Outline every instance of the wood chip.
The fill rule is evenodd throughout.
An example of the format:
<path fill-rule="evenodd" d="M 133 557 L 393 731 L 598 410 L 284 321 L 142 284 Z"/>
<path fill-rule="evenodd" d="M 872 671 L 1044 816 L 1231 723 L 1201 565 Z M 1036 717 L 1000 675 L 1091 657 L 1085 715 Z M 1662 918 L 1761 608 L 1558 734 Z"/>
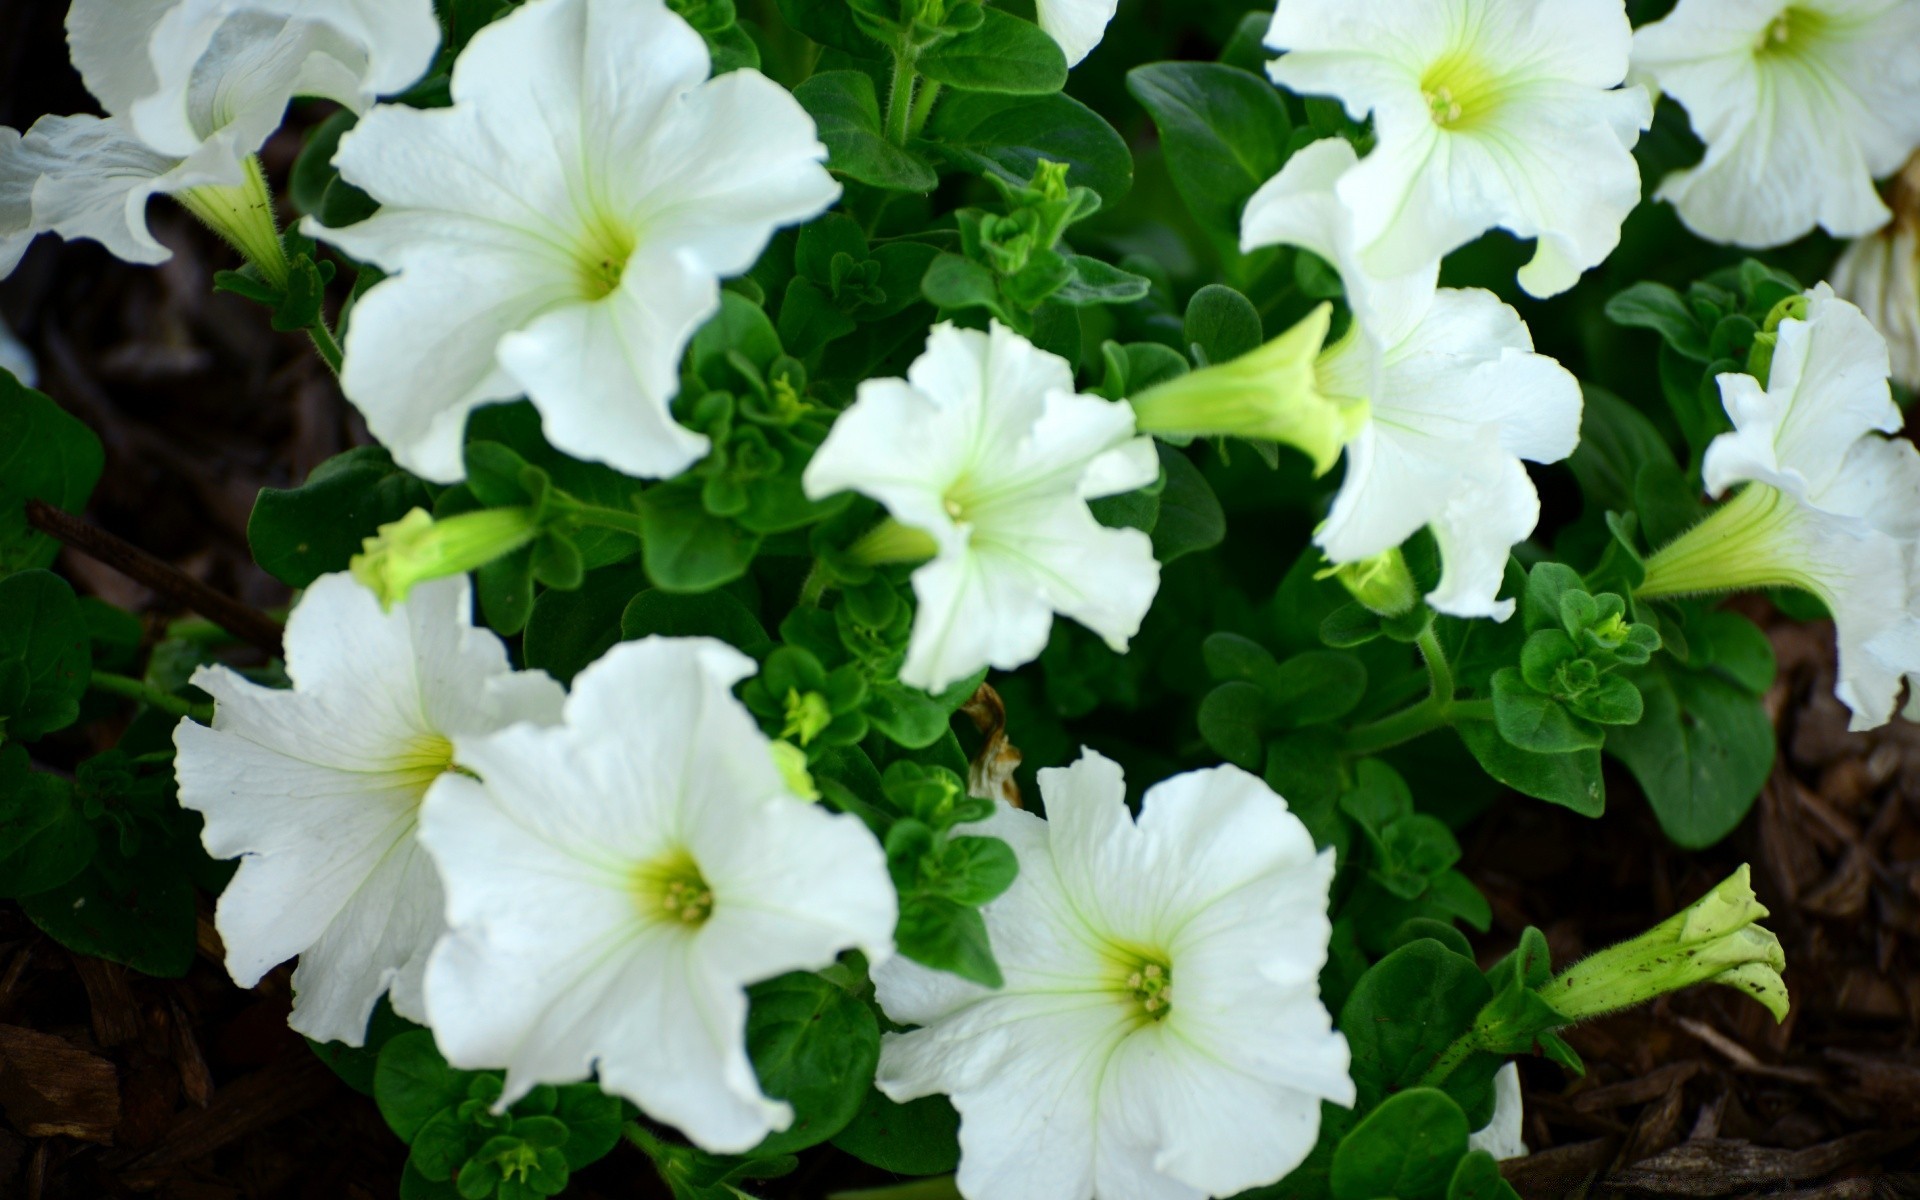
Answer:
<path fill-rule="evenodd" d="M 1607 1185 L 1663 1195 L 1690 1196 L 1733 1196 L 1752 1189 L 1812 1181 L 1857 1163 L 1877 1161 L 1890 1152 L 1920 1140 L 1920 1131 L 1872 1131 L 1852 1135 L 1798 1151 L 1767 1148 L 1736 1140 L 1704 1140 L 1688 1142 L 1607 1177 Z"/>
<path fill-rule="evenodd" d="M 128 983 L 126 968 L 119 964 L 78 954 L 68 954 L 88 996 L 94 1040 L 103 1048 L 111 1048 L 133 1040 L 140 1035 L 142 1025 L 141 1014 Z"/>
<path fill-rule="evenodd" d="M 1816 1070 L 1778 1066 L 1763 1062 L 1744 1046 L 1704 1022 L 1682 1016 L 1675 1016 L 1672 1020 L 1690 1035 L 1727 1057 L 1737 1070 L 1799 1083 L 1818 1085 L 1824 1082 L 1824 1077 Z"/>
<path fill-rule="evenodd" d="M 220 1088 L 204 1110 L 189 1110 L 177 1118 L 154 1146 L 130 1156 L 117 1154 L 103 1164 L 132 1178 L 200 1159 L 254 1131 L 273 1125 L 323 1100 L 340 1086 L 338 1079 L 315 1055 L 301 1054 L 285 1056 L 268 1067 Z"/>
<path fill-rule="evenodd" d="M 111 1063 L 54 1035 L 10 1025 L 0 1025 L 0 1109 L 16 1129 L 30 1137 L 65 1136 L 107 1144 L 121 1118 L 117 1073 Z"/>
<path fill-rule="evenodd" d="M 1644 1104 L 1660 1097 L 1688 1081 L 1702 1069 L 1703 1063 L 1698 1059 L 1687 1059 L 1661 1068 L 1645 1076 L 1585 1091 L 1571 1097 L 1572 1104 L 1579 1110 L 1591 1112 L 1638 1104 Z"/>
<path fill-rule="evenodd" d="M 1566 1197 L 1584 1194 L 1586 1186 L 1596 1179 L 1613 1158 L 1619 1144 L 1616 1138 L 1603 1138 L 1545 1150 L 1502 1162 L 1500 1166 L 1504 1178 L 1526 1200 L 1562 1200 Z"/>

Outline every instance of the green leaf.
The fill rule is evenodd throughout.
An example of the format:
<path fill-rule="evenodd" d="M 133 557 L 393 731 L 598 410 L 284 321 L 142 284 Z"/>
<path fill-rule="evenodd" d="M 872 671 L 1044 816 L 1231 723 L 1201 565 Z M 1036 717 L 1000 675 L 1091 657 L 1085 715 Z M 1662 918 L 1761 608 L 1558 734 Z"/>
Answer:
<path fill-rule="evenodd" d="M 523 636 L 524 666 L 544 670 L 565 685 L 580 672 L 623 638 L 623 615 L 631 601 L 649 587 L 644 571 L 635 566 L 615 566 L 590 574 L 579 588 L 569 591 L 548 589 L 537 597 Z"/>
<path fill-rule="evenodd" d="M 74 802 L 72 784 L 57 775 L 32 770 L 25 747 L 13 744 L 0 747 L 0 898 L 15 899 L 57 887 L 69 881 L 91 861 L 96 847 L 95 834 Z"/>
<path fill-rule="evenodd" d="M 927 301 L 944 310 L 957 311 L 973 308 L 984 308 L 998 315 L 1004 315 L 998 280 L 989 268 L 957 254 L 941 253 L 929 263 L 920 285 L 920 291 Z"/>
<path fill-rule="evenodd" d="M 957 1169 L 960 1153 L 957 1137 L 959 1118 L 946 1096 L 929 1095 L 903 1105 L 893 1102 L 876 1089 L 870 1089 L 853 1121 L 831 1140 L 833 1145 L 863 1162 L 896 1174 L 920 1176 L 950 1173 Z"/>
<path fill-rule="evenodd" d="M 468 441 L 494 442 L 513 450 L 528 464 L 546 473 L 552 486 L 581 501 L 623 511 L 634 511 L 634 497 L 642 484 L 602 464 L 579 461 L 551 447 L 543 436 L 540 415 L 528 401 L 507 404 L 485 405 L 469 415 L 467 430 Z M 638 548 L 634 534 L 610 528 L 584 528 L 570 534 L 588 571 L 632 557 Z"/>
<path fill-rule="evenodd" d="M 1226 533 L 1225 513 L 1217 496 L 1199 469 L 1185 453 L 1164 443 L 1157 444 L 1165 484 L 1160 497 L 1159 516 L 1151 535 L 1155 558 L 1164 564 L 1199 551 L 1210 549 L 1224 540 Z"/>
<path fill-rule="evenodd" d="M 1491 988 L 1473 960 L 1454 953 L 1436 940 L 1422 939 L 1408 943 L 1384 957 L 1361 977 L 1342 1008 L 1338 1027 L 1346 1034 L 1352 1051 L 1352 1074 L 1357 1091 L 1356 1111 L 1366 1111 L 1386 1096 L 1416 1084 L 1441 1053 L 1472 1026 L 1474 1018 L 1492 996 Z"/>
<path fill-rule="evenodd" d="M 30 741 L 68 726 L 78 719 L 81 700 L 91 676 L 90 642 L 85 620 L 73 591 L 63 579 L 44 570 L 33 569 L 0 578 L 0 736 L 16 741 Z"/>
<path fill-rule="evenodd" d="M 1591 510 L 1625 512 L 1635 508 L 1636 480 L 1646 463 L 1673 461 L 1672 450 L 1653 423 L 1637 409 L 1596 385 L 1582 384 L 1585 400 L 1580 441 L 1568 463 Z"/>
<path fill-rule="evenodd" d="M 1211 748 L 1229 762 L 1250 771 L 1259 769 L 1263 760 L 1266 732 L 1269 727 L 1266 692 L 1258 684 L 1245 681 L 1230 681 L 1215 688 L 1204 697 L 1198 709 L 1197 722 L 1202 736 Z"/>
<path fill-rule="evenodd" d="M 417 1030 L 397 1035 L 381 1050 L 374 1077 L 375 1099 L 386 1122 L 403 1141 L 410 1142 L 434 1116 L 467 1100 L 474 1073 L 453 1069 L 442 1059 L 430 1031 Z"/>
<path fill-rule="evenodd" d="M 919 964 L 938 970 L 943 970 L 988 987 L 1001 987 L 1004 981 L 993 955 L 984 920 L 977 909 L 940 896 L 917 895 L 902 898 L 895 939 L 899 952 Z"/>
<path fill-rule="evenodd" d="M 0 574 L 51 565 L 59 545 L 27 524 L 23 507 L 33 498 L 75 514 L 84 507 L 102 471 L 104 456 L 101 444 L 91 430 L 42 393 L 25 387 L 10 373 L 0 369 Z"/>
<path fill-rule="evenodd" d="M 1559 755 L 1597 748 L 1604 742 L 1604 733 L 1577 717 L 1561 702 L 1532 688 L 1517 669 L 1508 667 L 1495 672 L 1492 678 L 1495 724 L 1502 738 L 1515 747 L 1538 754 Z"/>
<path fill-rule="evenodd" d="M 1075 307 L 1127 304 L 1144 299 L 1151 291 L 1151 280 L 1110 265 L 1099 259 L 1081 255 L 1069 255 L 1066 260 L 1073 269 L 1073 277 L 1050 296 L 1052 302 Z"/>
<path fill-rule="evenodd" d="M 1510 744 L 1491 721 L 1469 720 L 1455 725 L 1460 737 L 1481 767 L 1498 782 L 1532 797 L 1561 805 L 1585 816 L 1597 817 L 1604 811 L 1605 795 L 1598 750 L 1588 749 L 1569 753 L 1539 754 Z"/>
<path fill-rule="evenodd" d="M 859 29 L 853 18 L 847 0 L 779 0 L 779 10 L 789 26 L 815 42 L 856 55 L 871 56 L 880 52 L 880 47 Z"/>
<path fill-rule="evenodd" d="M 1036 25 L 995 9 L 985 9 L 980 26 L 937 43 L 918 57 L 914 64 L 923 77 L 963 91 L 1023 95 L 1043 95 L 1059 92 L 1067 81 L 1068 66 L 1058 43 Z"/>
<path fill-rule="evenodd" d="M 591 1082 L 558 1087 L 555 1115 L 566 1124 L 569 1135 L 562 1148 L 569 1168 L 581 1169 L 604 1157 L 618 1145 L 624 1121 L 624 1107 L 619 1098 L 607 1095 Z"/>
<path fill-rule="evenodd" d="M 362 1046 L 349 1046 L 340 1042 L 317 1042 L 310 1038 L 305 1040 L 315 1055 L 349 1086 L 366 1096 L 372 1097 L 379 1053 L 392 1038 L 420 1027 L 394 1013 L 387 998 L 383 996 L 377 1003 L 369 1021 Z"/>
<path fill-rule="evenodd" d="M 795 972 L 752 986 L 745 1039 L 762 1089 L 770 1097 L 787 1101 L 794 1108 L 794 1121 L 787 1130 L 769 1135 L 753 1152 L 759 1156 L 787 1153 L 820 1143 L 840 1132 L 855 1116 L 872 1084 L 879 1054 L 880 1033 L 873 1011 L 841 988 L 814 974 Z"/>
<path fill-rule="evenodd" d="M 1444 1200 L 1519 1200 L 1519 1195 L 1503 1177 L 1497 1162 L 1490 1153 L 1484 1150 L 1472 1150 L 1460 1159 L 1448 1184 Z"/>
<path fill-rule="evenodd" d="M 1254 192 L 1280 171 L 1292 131 L 1282 95 L 1265 79 L 1237 68 L 1211 63 L 1163 62 L 1134 68 L 1127 76 L 1128 91 L 1146 108 L 1160 132 L 1162 145 L 1177 190 L 1203 228 L 1229 245 L 1238 246 L 1241 211 Z"/>
<path fill-rule="evenodd" d="M 1261 318 L 1251 301 L 1235 289 L 1210 283 L 1195 293 L 1189 302 L 1184 319 L 1184 336 L 1205 364 L 1225 363 L 1259 348 L 1265 341 Z"/>
<path fill-rule="evenodd" d="M 195 941 L 195 891 L 187 869 L 198 849 L 190 839 L 169 837 L 142 844 L 142 853 L 131 859 L 123 855 L 114 838 L 104 840 L 88 866 L 63 884 L 21 900 L 22 909 L 43 932 L 78 953 L 122 963 L 141 973 L 162 978 L 182 978 L 192 964 Z"/>
<path fill-rule="evenodd" d="M 862 71 L 826 71 L 813 76 L 793 90 L 795 96 L 814 119 L 822 142 L 829 148 L 828 169 L 859 182 L 887 190 L 922 193 L 931 191 L 938 181 L 935 171 L 913 152 L 890 144 L 882 130 L 882 116 L 872 78 Z"/>
<path fill-rule="evenodd" d="M 757 657 L 771 647 L 771 641 L 757 619 L 737 598 L 721 590 L 692 596 L 650 589 L 634 596 L 618 620 L 621 639 L 634 640 L 648 636 L 717 638 Z"/>
<path fill-rule="evenodd" d="M 1712 668 L 1724 674 L 1734 683 L 1757 696 L 1764 693 L 1774 682 L 1777 665 L 1771 642 L 1760 628 L 1744 616 L 1724 609 L 1715 609 L 1691 618 L 1686 623 L 1690 667 Z"/>
<path fill-rule="evenodd" d="M 432 505 L 426 485 L 393 463 L 385 448 L 370 446 L 352 449 L 317 466 L 303 485 L 293 489 L 263 489 L 256 500 L 246 533 L 255 560 L 268 572 L 291 587 L 304 588 L 324 574 L 343 570 L 380 526 L 398 520 L 413 508 Z"/>
<path fill-rule="evenodd" d="M 1611 727 L 1607 734 L 1606 751 L 1627 766 L 1646 795 L 1664 832 L 1678 845 L 1693 850 L 1714 844 L 1733 830 L 1746 815 L 1771 771 L 1776 747 L 1775 733 L 1759 698 L 1716 674 L 1691 670 L 1673 664 L 1647 668 L 1634 676 L 1645 701 L 1645 712 L 1638 724 Z"/>
<path fill-rule="evenodd" d="M 1354 655 L 1332 649 L 1298 653 L 1279 665 L 1267 686 L 1270 719 L 1278 725 L 1293 728 L 1326 724 L 1343 718 L 1359 704 L 1367 689 L 1368 674 L 1364 663 Z"/>
<path fill-rule="evenodd" d="M 1641 282 L 1610 298 L 1605 307 L 1606 316 L 1617 325 L 1653 330 L 1675 351 L 1689 359 L 1702 363 L 1712 362 L 1706 333 L 1684 299 L 1670 287 L 1655 282 Z"/>
<path fill-rule="evenodd" d="M 1114 206 L 1132 187 L 1133 163 L 1126 142 L 1102 117 L 1080 102 L 1062 94 L 1034 98 L 958 92 L 943 98 L 927 128 L 927 147 L 955 169 L 998 176 L 1007 183 L 1023 185 L 1033 177 L 1041 160 L 1068 164 L 1067 184 L 1088 187 L 1100 195 L 1106 208 Z"/>
<path fill-rule="evenodd" d="M 650 488 L 640 496 L 643 560 L 648 575 L 660 589 L 676 592 L 706 592 L 744 576 L 761 541 L 728 520 L 711 515 L 704 509 L 699 484 L 683 481 Z"/>
<path fill-rule="evenodd" d="M 1388 1196 L 1400 1200 L 1443 1200 L 1458 1163 L 1466 1155 L 1470 1130 L 1465 1113 L 1446 1093 L 1432 1088 L 1415 1088 L 1388 1098 L 1348 1133 L 1335 1151 L 1329 1180 L 1334 1200 L 1375 1200 Z"/>

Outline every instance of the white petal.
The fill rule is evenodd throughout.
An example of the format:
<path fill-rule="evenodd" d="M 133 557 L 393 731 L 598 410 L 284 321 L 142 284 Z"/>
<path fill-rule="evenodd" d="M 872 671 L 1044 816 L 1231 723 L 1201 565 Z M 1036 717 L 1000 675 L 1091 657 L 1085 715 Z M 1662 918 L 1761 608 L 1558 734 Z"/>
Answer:
<path fill-rule="evenodd" d="M 1044 595 L 1030 580 L 1005 568 L 1020 565 L 1006 556 L 992 557 L 967 550 L 944 556 L 915 570 L 912 577 L 916 606 L 908 653 L 900 674 L 901 681 L 936 693 L 988 665 L 1008 671 L 1037 658 L 1047 642 L 1053 615 Z"/>
<path fill-rule="evenodd" d="M 1853 243 L 1832 270 L 1831 281 L 1836 293 L 1861 309 L 1887 339 L 1893 378 L 1911 390 L 1920 390 L 1920 230 L 1899 221 L 1888 228 Z"/>
<path fill-rule="evenodd" d="M 72 0 L 65 23 L 72 61 L 89 90 L 109 114 L 125 113 L 135 101 L 153 92 L 157 81 L 149 49 L 155 29 L 180 4 L 180 0 Z"/>
<path fill-rule="evenodd" d="M 1100 42 L 1118 7 L 1118 0 L 1037 0 L 1036 6 L 1039 25 L 1060 45 L 1070 67 L 1078 65 Z"/>
<path fill-rule="evenodd" d="M 720 307 L 718 283 L 683 254 L 657 255 L 643 252 L 629 264 L 620 287 L 603 301 L 568 303 L 548 311 L 498 341 L 498 362 L 525 390 L 543 416 L 543 428 L 554 446 L 578 458 L 609 463 L 628 473 L 651 478 L 675 477 L 706 454 L 710 441 L 673 421 L 668 405 L 677 389 L 680 356 L 696 330 Z"/>
<path fill-rule="evenodd" d="M 231 182 L 200 158 L 189 164 L 157 153 L 132 136 L 119 121 L 83 116 L 42 116 L 26 134 L 0 137 L 0 267 L 9 273 L 28 242 L 39 233 L 52 232 L 68 240 L 93 239 L 123 261 L 146 264 L 164 262 L 171 254 L 148 231 L 145 212 L 150 197 L 202 183 Z"/>
<path fill-rule="evenodd" d="M 1489 617 L 1505 622 L 1514 612 L 1515 601 L 1497 599 L 1511 548 L 1530 536 L 1538 521 L 1540 500 L 1529 476 L 1519 459 L 1489 455 L 1484 461 L 1484 473 L 1468 474 L 1432 526 L 1444 566 L 1438 587 L 1425 598 L 1436 611 L 1459 617 Z"/>
<path fill-rule="evenodd" d="M 1469 1136 L 1470 1150 L 1485 1150 L 1501 1161 L 1523 1157 L 1528 1153 L 1523 1137 L 1523 1101 L 1517 1064 L 1510 1062 L 1502 1066 L 1494 1075 L 1495 1109 L 1489 1124 Z"/>
<path fill-rule="evenodd" d="M 1353 215 L 1335 191 L 1340 178 L 1359 163 L 1349 141 L 1335 137 L 1313 142 L 1290 157 L 1281 171 L 1250 198 L 1242 217 L 1242 251 L 1275 244 L 1303 246 L 1338 269 L 1349 304 L 1366 334 L 1382 345 L 1395 345 L 1410 332 L 1432 303 L 1439 274 L 1439 256 L 1420 269 L 1399 276 L 1376 277 L 1360 263 Z"/>
<path fill-rule="evenodd" d="M 1885 341 L 1858 309 L 1834 296 L 1831 287 L 1821 283 L 1809 293 L 1807 319 L 1782 321 L 1768 385 L 1764 391 L 1750 375 L 1730 374 L 1720 376 L 1721 396 L 1736 431 L 1715 439 L 1704 460 L 1704 476 L 1710 492 L 1718 496 L 1736 481 L 1759 480 L 1819 505 L 1822 494 L 1835 485 L 1854 443 L 1871 431 L 1897 432 L 1903 421 L 1888 386 L 1889 362 Z"/>

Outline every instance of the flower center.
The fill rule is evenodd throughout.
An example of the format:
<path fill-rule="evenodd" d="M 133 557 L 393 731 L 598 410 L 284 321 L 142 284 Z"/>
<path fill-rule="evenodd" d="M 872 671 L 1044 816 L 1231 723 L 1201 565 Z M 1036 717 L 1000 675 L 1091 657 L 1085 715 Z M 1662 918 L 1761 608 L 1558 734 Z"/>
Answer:
<path fill-rule="evenodd" d="M 618 289 L 638 243 L 638 233 L 624 222 L 597 213 L 587 224 L 573 250 L 577 278 L 582 298 L 591 301 L 603 299 Z"/>
<path fill-rule="evenodd" d="M 1810 42 L 1818 38 L 1826 25 L 1827 19 L 1823 13 L 1793 5 L 1787 8 L 1764 29 L 1755 51 L 1761 55 L 1792 55 L 1805 50 Z"/>
<path fill-rule="evenodd" d="M 1463 128 L 1493 112 L 1498 82 L 1491 72 L 1475 58 L 1464 52 L 1454 52 L 1434 63 L 1422 78 L 1420 86 L 1433 123 L 1442 128 Z"/>
<path fill-rule="evenodd" d="M 416 800 L 423 798 L 427 790 L 439 776 L 453 769 L 453 748 L 450 740 L 439 734 L 429 733 L 416 736 L 394 757 L 393 768 L 409 788 L 416 791 Z"/>
<path fill-rule="evenodd" d="M 1134 963 L 1124 981 L 1126 989 L 1147 1019 L 1154 1021 L 1163 1020 L 1170 1013 L 1173 997 L 1170 965 L 1151 957 L 1141 956 Z"/>
<path fill-rule="evenodd" d="M 702 926 L 711 916 L 715 903 L 714 895 L 691 855 L 684 850 L 675 850 L 651 862 L 642 865 L 634 871 L 630 884 L 636 907 L 649 920 L 694 927 Z"/>

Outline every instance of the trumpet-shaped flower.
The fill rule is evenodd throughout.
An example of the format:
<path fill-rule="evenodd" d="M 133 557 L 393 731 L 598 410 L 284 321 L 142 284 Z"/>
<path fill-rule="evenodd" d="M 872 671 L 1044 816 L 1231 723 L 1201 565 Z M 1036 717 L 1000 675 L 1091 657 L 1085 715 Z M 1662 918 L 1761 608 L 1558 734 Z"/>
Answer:
<path fill-rule="evenodd" d="M 1682 103 L 1708 150 L 1700 165 L 1669 176 L 1657 189 L 1693 231 L 1710 240 L 1760 247 L 1783 244 L 1821 227 L 1840 237 L 1859 236 L 1882 226 L 1890 215 L 1872 182 L 1895 171 L 1920 144 L 1920 7 L 1907 0 L 1682 0 L 1667 18 L 1639 29 L 1634 38 L 1633 67 Z"/>
<path fill-rule="evenodd" d="M 1913 592 L 1915 541 L 1920 537 L 1920 452 L 1906 439 L 1879 436 L 1902 428 L 1902 416 L 1890 397 L 1886 343 L 1861 312 L 1822 283 L 1808 294 L 1804 318 L 1782 319 L 1766 387 L 1747 374 L 1720 375 L 1722 401 L 1734 428 L 1711 443 L 1704 461 L 1705 483 L 1714 497 L 1744 486 L 1703 521 L 1652 557 L 1638 595 L 1653 596 L 1775 586 L 1799 587 L 1821 597 L 1835 618 L 1841 671 L 1835 694 L 1853 711 L 1853 729 L 1873 728 L 1889 720 L 1903 678 L 1920 674 L 1920 621 Z"/>
<path fill-rule="evenodd" d="M 109 116 L 47 116 L 22 136 L 0 129 L 0 276 L 11 272 L 28 242 L 41 233 L 96 240 L 125 261 L 156 264 L 170 256 L 147 228 L 145 208 L 152 195 L 172 195 L 270 274 L 281 259 L 266 186 L 250 156 L 280 124 L 288 101 L 296 94 L 322 96 L 359 111 L 380 91 L 402 89 L 427 68 L 439 37 L 430 0 L 154 0 L 133 6 L 118 0 L 76 0 L 66 18 L 73 61 Z"/>
<path fill-rule="evenodd" d="M 312 1038 L 361 1045 L 370 1013 L 384 992 L 400 1015 L 423 1022 L 422 979 L 429 952 L 444 928 L 441 887 L 432 864 L 414 838 L 420 804 L 433 781 L 453 768 L 452 739 L 524 721 L 557 721 L 564 693 L 545 673 L 513 671 L 501 643 L 489 632 L 471 627 L 465 579 L 421 585 L 407 604 L 388 612 L 348 575 L 328 575 L 309 587 L 286 627 L 286 659 L 292 690 L 263 689 L 224 667 L 200 668 L 192 680 L 217 701 L 212 728 L 184 720 L 175 731 L 180 802 L 205 817 L 204 844 L 216 858 L 240 858 L 240 867 L 220 899 L 215 920 L 235 982 L 250 988 L 274 965 L 298 955 L 291 1026 Z"/>
<path fill-rule="evenodd" d="M 503 1107 L 539 1084 L 581 1081 L 597 1069 L 599 1082 L 712 1151 L 741 1152 L 791 1123 L 791 1108 L 762 1094 L 746 1051 L 747 985 L 794 970 L 826 967 L 844 949 L 857 946 L 878 962 L 889 955 L 897 902 L 881 847 L 857 818 L 829 813 L 794 796 L 768 740 L 729 689 L 754 670 L 751 659 L 712 639 L 648 639 L 619 646 L 577 677 L 558 728 L 522 726 L 455 741 L 456 757 L 473 774 L 442 777 L 425 804 L 420 834 L 444 879 L 451 932 L 433 955 L 426 974 L 427 1012 L 442 1051 L 455 1066 L 506 1069 Z"/>
<path fill-rule="evenodd" d="M 874 972 L 880 1004 L 892 1021 L 922 1028 L 884 1038 L 877 1084 L 897 1102 L 944 1091 L 961 1114 L 958 1188 L 972 1200 L 1199 1200 L 1279 1180 L 1301 1162 L 1316 1143 L 1322 1100 L 1352 1104 L 1348 1046 L 1321 1003 L 1317 982 L 1331 936 L 1326 904 L 1335 864 L 1265 783 L 1231 765 L 1188 773 L 1149 788 L 1137 824 L 1128 812 L 1120 767 L 1089 750 L 1072 766 L 1039 774 L 1049 819 L 1002 807 L 980 829 L 1014 847 L 1021 869 L 1010 890 L 982 910 L 1006 986 L 996 991 L 897 958 Z"/>
<path fill-rule="evenodd" d="M 1280 0 L 1265 43 L 1285 53 L 1268 68 L 1275 81 L 1301 94 L 1336 96 L 1356 120 L 1373 115 L 1377 147 L 1337 184 L 1338 198 L 1355 216 L 1355 246 L 1369 274 L 1386 279 L 1417 273 L 1495 226 L 1538 241 L 1535 257 L 1518 274 L 1522 287 L 1542 298 L 1564 292 L 1617 246 L 1621 223 L 1639 200 L 1641 182 L 1630 151 L 1651 121 L 1652 105 L 1644 88 L 1621 85 L 1627 73 L 1631 31 L 1621 0 Z"/>
<path fill-rule="evenodd" d="M 914 571 L 912 582 L 918 605 L 901 680 L 936 692 L 986 666 L 1010 670 L 1037 658 L 1047 641 L 1055 612 L 1075 618 L 1121 651 L 1139 627 L 1158 589 L 1159 573 L 1148 536 L 1137 530 L 1104 528 L 1094 519 L 1087 501 L 1144 487 L 1158 478 L 1158 460 L 1150 439 L 1136 436 L 1130 407 L 1075 392 L 1071 366 L 997 323 L 986 333 L 938 325 L 905 379 L 867 380 L 808 465 L 802 484 L 816 500 L 844 490 L 860 491 L 887 506 L 896 525 L 918 533 L 932 561 Z"/>
<path fill-rule="evenodd" d="M 533 0 L 475 35 L 454 68 L 451 109 L 376 106 L 343 141 L 335 160 L 344 177 L 382 202 L 381 212 L 351 227 L 308 231 L 392 273 L 361 300 L 347 336 L 342 386 L 398 461 L 432 480 L 459 480 L 465 416 L 478 405 L 527 395 L 540 412 L 548 441 L 568 453 L 647 477 L 674 476 L 705 454 L 709 443 L 670 416 L 682 352 L 696 329 L 719 308 L 719 278 L 748 270 L 778 227 L 811 219 L 838 196 L 812 121 L 789 92 L 751 69 L 711 78 L 708 51 L 700 35 L 660 0 Z"/>
<path fill-rule="evenodd" d="M 1398 546 L 1423 526 L 1430 527 L 1441 549 L 1442 578 L 1426 599 L 1436 610 L 1458 616 L 1508 618 L 1515 601 L 1497 599 L 1510 549 L 1531 535 L 1539 517 L 1539 497 L 1522 462 L 1553 463 L 1570 455 L 1578 443 L 1583 404 L 1578 381 L 1552 358 L 1534 352 L 1529 331 L 1517 312 L 1486 291 L 1444 289 L 1416 325 L 1395 344 L 1376 346 L 1357 326 L 1319 360 L 1319 388 L 1324 394 L 1365 399 L 1370 417 L 1346 447 L 1346 474 L 1326 522 L 1315 532 L 1315 541 L 1335 564 L 1364 561 Z"/>
<path fill-rule="evenodd" d="M 1248 247 L 1282 242 L 1310 249 L 1337 267 L 1356 318 L 1350 331 L 1318 359 L 1315 392 L 1367 417 L 1346 439 L 1347 472 L 1329 517 L 1314 538 L 1335 564 L 1365 563 L 1397 547 L 1422 526 L 1431 527 L 1442 548 L 1443 576 L 1428 600 L 1436 609 L 1458 616 L 1508 618 L 1515 605 L 1496 599 L 1510 548 L 1531 535 L 1539 515 L 1538 496 L 1521 460 L 1548 463 L 1566 458 L 1577 444 L 1583 404 L 1577 381 L 1552 359 L 1534 352 L 1529 330 L 1515 311 L 1484 290 L 1436 290 L 1436 269 L 1385 280 L 1370 275 L 1357 252 L 1357 216 L 1340 202 L 1339 189 L 1362 165 L 1344 140 L 1328 139 L 1306 146 L 1248 203 L 1242 234 Z"/>
<path fill-rule="evenodd" d="M 1036 0 L 1038 23 L 1060 46 L 1070 67 L 1079 64 L 1100 42 L 1118 7 L 1118 0 Z"/>

